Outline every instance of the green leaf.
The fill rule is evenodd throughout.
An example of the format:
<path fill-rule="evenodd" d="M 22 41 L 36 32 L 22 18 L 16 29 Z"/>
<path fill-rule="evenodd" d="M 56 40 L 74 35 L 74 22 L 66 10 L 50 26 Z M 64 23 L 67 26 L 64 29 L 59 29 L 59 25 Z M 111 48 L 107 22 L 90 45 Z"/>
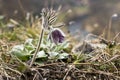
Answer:
<path fill-rule="evenodd" d="M 22 44 L 23 45 L 18 45 L 14 46 L 10 52 L 11 53 L 20 59 L 24 61 L 28 60 L 31 55 L 28 53 L 24 51 L 24 45 Z"/>
<path fill-rule="evenodd" d="M 20 52 L 24 50 L 24 45 L 22 44 L 20 45 L 16 45 L 13 47 L 11 51 L 15 51 Z"/>
<path fill-rule="evenodd" d="M 40 58 L 47 57 L 47 56 L 44 51 L 39 51 L 37 54 L 37 58 Z"/>
<path fill-rule="evenodd" d="M 58 60 L 59 59 L 64 59 L 68 57 L 70 55 L 67 53 L 63 53 L 59 54 Z"/>
<path fill-rule="evenodd" d="M 34 44 L 32 44 L 33 40 L 33 39 L 30 38 L 26 40 L 25 43 L 25 44 L 32 45 Z"/>
<path fill-rule="evenodd" d="M 65 43 L 62 43 L 58 45 L 56 45 L 56 49 L 55 47 L 54 51 L 60 51 L 68 47 L 69 47 L 69 43 L 67 42 L 63 42 Z"/>
<path fill-rule="evenodd" d="M 24 44 L 26 49 L 31 50 L 33 50 L 35 47 L 32 42 L 33 42 L 33 39 L 28 39 L 24 42 L 26 43 Z"/>
<path fill-rule="evenodd" d="M 48 55 L 49 53 L 49 58 L 52 59 L 56 59 L 58 57 L 59 53 L 55 52 L 49 52 Z"/>

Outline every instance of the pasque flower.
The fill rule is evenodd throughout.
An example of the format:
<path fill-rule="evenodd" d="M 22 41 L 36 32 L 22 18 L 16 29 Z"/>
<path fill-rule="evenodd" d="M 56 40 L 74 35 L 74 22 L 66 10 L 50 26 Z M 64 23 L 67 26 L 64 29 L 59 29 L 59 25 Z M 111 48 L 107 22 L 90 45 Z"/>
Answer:
<path fill-rule="evenodd" d="M 49 35 L 49 39 L 56 44 L 61 43 L 63 42 L 65 38 L 65 33 L 64 35 L 63 31 L 58 28 L 54 28 L 50 33 Z"/>

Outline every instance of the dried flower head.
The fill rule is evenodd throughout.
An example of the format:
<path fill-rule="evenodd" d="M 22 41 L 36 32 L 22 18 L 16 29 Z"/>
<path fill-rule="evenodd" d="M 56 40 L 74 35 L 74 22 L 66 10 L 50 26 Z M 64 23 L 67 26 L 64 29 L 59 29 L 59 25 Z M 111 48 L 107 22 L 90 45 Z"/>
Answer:
<path fill-rule="evenodd" d="M 62 30 L 61 30 L 58 28 L 54 28 L 49 35 L 49 39 L 56 44 L 61 43 L 64 41 L 65 35 Z"/>
<path fill-rule="evenodd" d="M 43 27 L 48 29 L 48 27 L 54 23 L 56 21 L 57 17 L 57 12 L 52 9 L 48 10 L 50 9 L 43 9 L 41 14 L 42 16 L 42 23 Z"/>

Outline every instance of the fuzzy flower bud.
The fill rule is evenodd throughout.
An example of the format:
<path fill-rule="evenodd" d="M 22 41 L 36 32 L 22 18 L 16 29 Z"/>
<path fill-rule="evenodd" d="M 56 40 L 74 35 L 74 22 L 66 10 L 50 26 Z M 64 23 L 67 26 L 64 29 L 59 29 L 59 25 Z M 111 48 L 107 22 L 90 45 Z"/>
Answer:
<path fill-rule="evenodd" d="M 61 43 L 64 41 L 65 35 L 62 30 L 61 30 L 58 28 L 54 28 L 49 35 L 49 39 L 56 44 Z"/>

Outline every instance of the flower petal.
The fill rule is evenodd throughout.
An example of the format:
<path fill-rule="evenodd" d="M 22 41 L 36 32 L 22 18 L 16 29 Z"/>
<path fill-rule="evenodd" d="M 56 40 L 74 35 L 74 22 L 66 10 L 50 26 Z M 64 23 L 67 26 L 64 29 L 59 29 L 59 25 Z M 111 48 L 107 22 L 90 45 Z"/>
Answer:
<path fill-rule="evenodd" d="M 62 43 L 64 41 L 65 35 L 62 30 L 58 29 L 59 28 L 54 28 L 50 34 L 49 37 L 49 39 L 55 43 L 55 44 Z"/>

